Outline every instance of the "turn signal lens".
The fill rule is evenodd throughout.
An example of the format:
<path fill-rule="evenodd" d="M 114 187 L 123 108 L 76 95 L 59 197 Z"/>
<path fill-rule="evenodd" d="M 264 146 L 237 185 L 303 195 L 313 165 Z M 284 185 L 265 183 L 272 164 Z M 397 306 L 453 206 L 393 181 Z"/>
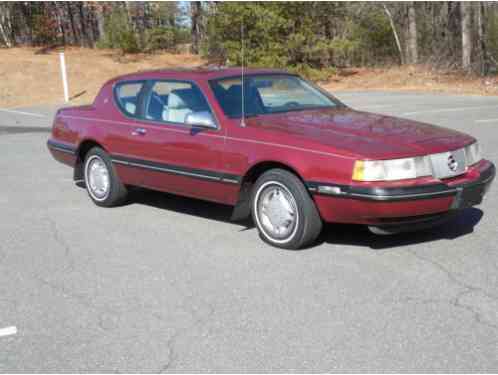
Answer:
<path fill-rule="evenodd" d="M 353 174 L 352 179 L 358 181 L 363 181 L 364 171 L 364 162 L 361 160 L 357 160 L 354 165 Z"/>

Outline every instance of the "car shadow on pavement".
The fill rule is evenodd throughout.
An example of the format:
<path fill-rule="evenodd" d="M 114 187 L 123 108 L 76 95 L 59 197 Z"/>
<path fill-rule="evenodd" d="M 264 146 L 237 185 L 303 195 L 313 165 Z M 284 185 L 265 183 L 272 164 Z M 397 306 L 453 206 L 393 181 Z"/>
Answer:
<path fill-rule="evenodd" d="M 133 188 L 130 192 L 127 204 L 141 204 L 185 214 L 223 222 L 233 223 L 242 226 L 242 230 L 254 228 L 253 221 L 249 219 L 235 222 L 231 220 L 233 208 L 232 206 L 181 196 L 177 195 L 150 190 L 143 188 Z"/>
<path fill-rule="evenodd" d="M 338 245 L 342 244 L 368 247 L 375 250 L 381 250 L 435 241 L 444 239 L 451 240 L 470 234 L 481 219 L 484 212 L 476 208 L 469 208 L 464 210 L 443 224 L 427 229 L 414 232 L 408 232 L 391 235 L 377 235 L 370 232 L 366 226 L 360 225 L 332 224 L 326 224 L 319 239 L 318 243 L 328 243 Z"/>
<path fill-rule="evenodd" d="M 331 224 L 324 224 L 323 230 L 316 243 L 305 249 L 311 249 L 323 243 L 329 243 L 335 245 L 350 245 L 366 247 L 376 250 L 381 250 L 446 239 L 451 240 L 472 233 L 474 226 L 478 224 L 483 215 L 482 210 L 475 208 L 468 208 L 443 224 L 432 228 L 414 232 L 409 232 L 386 236 L 376 235 L 370 232 L 365 225 Z M 127 204 L 141 204 L 207 219 L 236 224 L 241 227 L 241 231 L 255 228 L 252 219 L 234 222 L 231 219 L 233 207 L 221 204 L 140 188 L 132 188 Z"/>

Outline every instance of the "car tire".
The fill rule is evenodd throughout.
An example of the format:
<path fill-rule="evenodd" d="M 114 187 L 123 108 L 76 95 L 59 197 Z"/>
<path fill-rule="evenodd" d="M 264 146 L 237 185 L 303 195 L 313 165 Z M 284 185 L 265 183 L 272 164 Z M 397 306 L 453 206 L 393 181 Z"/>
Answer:
<path fill-rule="evenodd" d="M 276 247 L 292 250 L 297 250 L 313 243 L 321 232 L 322 226 L 322 221 L 313 200 L 302 182 L 295 174 L 283 169 L 271 169 L 261 175 L 253 186 L 251 197 L 251 211 L 253 220 L 258 229 L 261 238 L 266 242 Z"/>
<path fill-rule="evenodd" d="M 117 174 L 109 156 L 101 147 L 94 147 L 88 151 L 85 157 L 84 168 L 84 172 L 85 186 L 89 196 L 96 205 L 103 207 L 111 207 L 120 205 L 126 200 L 127 194 L 127 187 L 122 183 Z"/>

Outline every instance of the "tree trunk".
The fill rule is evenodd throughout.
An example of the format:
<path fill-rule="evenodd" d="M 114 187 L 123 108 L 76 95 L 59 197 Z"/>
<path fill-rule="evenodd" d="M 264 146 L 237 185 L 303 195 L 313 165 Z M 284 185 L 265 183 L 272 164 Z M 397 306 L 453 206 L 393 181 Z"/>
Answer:
<path fill-rule="evenodd" d="M 447 38 L 445 42 L 450 54 L 455 56 L 460 55 L 461 47 L 461 11 L 461 7 L 459 3 L 452 1 L 447 3 L 447 16 L 446 14 L 447 23 L 446 27 L 447 31 Z M 457 62 L 457 59 L 454 60 Z"/>
<path fill-rule="evenodd" d="M 79 29 L 81 33 L 81 46 L 84 47 L 93 47 L 93 39 L 91 33 L 90 27 L 87 23 L 87 12 L 85 6 L 85 2 L 80 2 L 78 3 L 79 19 Z"/>
<path fill-rule="evenodd" d="M 137 29 L 139 36 L 139 40 L 140 48 L 144 50 L 146 42 L 145 34 L 145 30 L 146 26 L 145 21 L 146 14 L 145 9 L 145 3 L 143 2 L 136 2 L 136 21 Z"/>
<path fill-rule="evenodd" d="M 0 35 L 3 40 L 5 45 L 9 48 L 13 45 L 11 38 L 11 26 L 10 17 L 11 17 L 9 8 L 11 4 L 0 4 Z"/>
<path fill-rule="evenodd" d="M 402 65 L 405 63 L 404 58 L 403 49 L 402 49 L 400 41 L 395 25 L 391 12 L 389 10 L 386 5 L 383 5 L 384 10 L 390 22 L 390 24 L 395 40 L 399 53 L 400 57 L 400 61 Z"/>
<path fill-rule="evenodd" d="M 99 37 L 100 40 L 104 39 L 105 35 L 105 19 L 103 5 L 99 4 L 96 4 L 96 15 L 97 23 L 98 27 Z"/>
<path fill-rule="evenodd" d="M 190 3 L 191 11 L 191 21 L 192 29 L 191 27 L 192 39 L 192 52 L 195 54 L 199 53 L 200 42 L 201 32 L 200 22 L 201 10 L 201 1 L 194 1 Z"/>
<path fill-rule="evenodd" d="M 64 3 L 66 4 L 69 18 L 71 29 L 73 36 L 73 43 L 77 43 L 81 40 L 80 37 L 76 31 L 75 23 L 72 9 L 72 5 L 69 1 L 68 3 Z"/>
<path fill-rule="evenodd" d="M 15 5 L 6 3 L 2 3 L 0 6 L 0 33 L 3 40 L 5 44 L 8 48 L 13 47 L 16 43 L 14 32 L 12 25 L 12 21 L 15 20 Z"/>
<path fill-rule="evenodd" d="M 66 45 L 66 38 L 64 25 L 63 21 L 63 17 L 61 14 L 58 4 L 55 2 L 53 3 L 54 8 L 53 15 L 54 13 L 56 19 L 58 31 L 58 41 L 62 42 L 63 45 Z"/>
<path fill-rule="evenodd" d="M 417 64 L 418 60 L 418 53 L 417 30 L 415 5 L 414 2 L 410 2 L 408 6 L 408 38 L 407 59 L 409 64 Z"/>
<path fill-rule="evenodd" d="M 462 23 L 462 68 L 466 71 L 471 71 L 471 54 L 472 50 L 471 29 L 470 21 L 471 11 L 470 4 L 467 2 L 460 2 L 461 9 Z"/>
<path fill-rule="evenodd" d="M 431 50 L 433 54 L 435 51 L 435 43 L 438 39 L 438 19 L 437 15 L 436 4 L 432 3 L 430 3 L 431 7 L 431 17 L 432 21 L 431 26 L 431 38 L 432 36 L 431 45 Z"/>
<path fill-rule="evenodd" d="M 476 2 L 477 9 L 476 10 L 477 23 L 478 33 L 478 37 L 480 61 L 480 71 L 481 75 L 487 75 L 489 68 L 489 62 L 487 54 L 486 37 L 486 29 L 484 20 L 485 12 L 484 4 L 481 2 Z"/>

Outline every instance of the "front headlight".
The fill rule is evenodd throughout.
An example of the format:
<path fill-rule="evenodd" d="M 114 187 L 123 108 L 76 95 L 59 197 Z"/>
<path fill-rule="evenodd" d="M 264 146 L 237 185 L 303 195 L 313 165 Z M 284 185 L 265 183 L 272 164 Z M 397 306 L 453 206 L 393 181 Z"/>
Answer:
<path fill-rule="evenodd" d="M 355 162 L 352 179 L 358 181 L 388 181 L 408 179 L 426 176 L 430 176 L 432 172 L 429 160 L 425 157 L 415 157 L 413 158 L 408 158 L 388 160 L 378 160 L 374 161 L 368 160 L 358 160 Z"/>
<path fill-rule="evenodd" d="M 465 151 L 466 159 L 467 166 L 471 166 L 477 163 L 482 160 L 482 157 L 480 152 L 480 148 L 477 142 L 474 142 L 474 143 L 465 147 Z"/>

